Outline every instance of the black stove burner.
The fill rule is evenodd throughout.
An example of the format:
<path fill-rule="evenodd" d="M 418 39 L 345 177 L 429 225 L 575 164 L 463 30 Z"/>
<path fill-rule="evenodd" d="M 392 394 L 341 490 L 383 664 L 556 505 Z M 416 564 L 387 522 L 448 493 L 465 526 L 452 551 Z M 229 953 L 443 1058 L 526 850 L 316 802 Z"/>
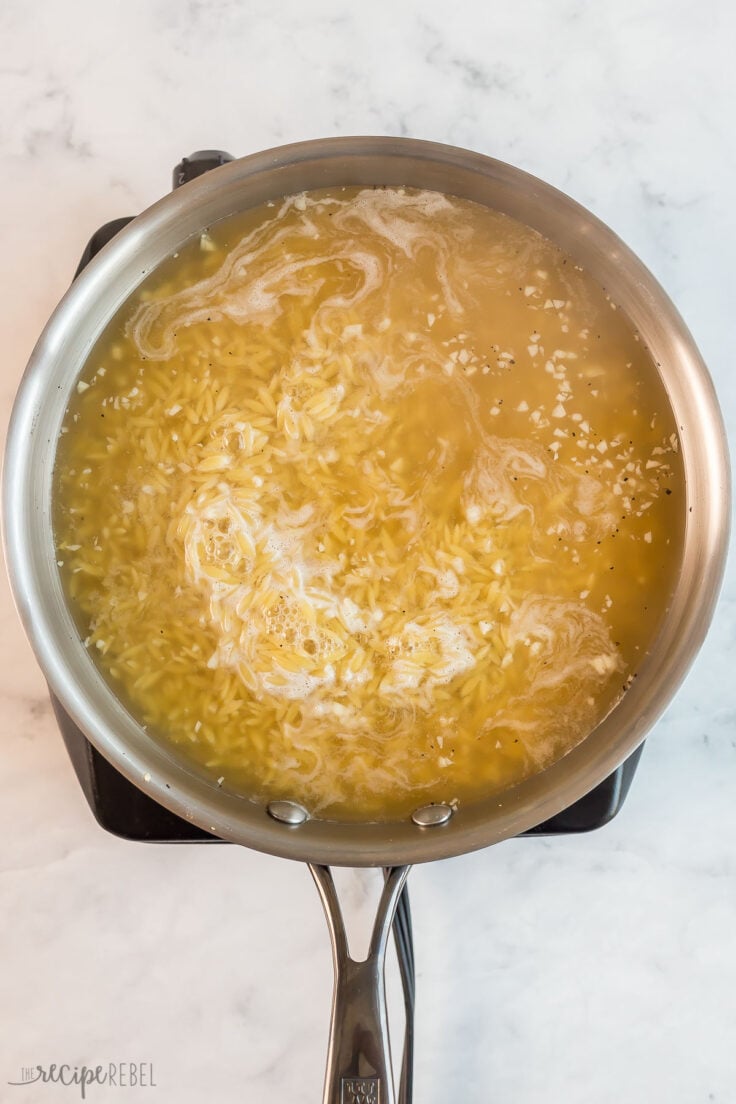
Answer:
<path fill-rule="evenodd" d="M 165 809 L 133 785 L 100 755 L 66 713 L 56 698 L 51 694 L 53 708 L 72 763 L 90 807 L 99 825 L 108 832 L 131 841 L 152 842 L 225 842 Z M 570 834 L 590 831 L 602 827 L 617 815 L 626 797 L 642 751 L 640 746 L 617 770 L 588 794 L 561 813 L 523 834 L 528 836 Z M 172 174 L 175 188 L 233 159 L 231 155 L 220 151 L 200 151 L 181 161 Z M 95 232 L 84 251 L 75 275 L 79 274 L 86 265 L 133 217 L 110 221 Z"/>

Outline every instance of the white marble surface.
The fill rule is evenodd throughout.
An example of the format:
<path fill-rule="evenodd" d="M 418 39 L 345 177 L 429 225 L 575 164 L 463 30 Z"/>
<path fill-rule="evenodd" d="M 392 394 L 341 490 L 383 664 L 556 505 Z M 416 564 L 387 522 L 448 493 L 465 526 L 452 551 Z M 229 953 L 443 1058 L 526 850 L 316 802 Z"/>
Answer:
<path fill-rule="evenodd" d="M 513 4 L 429 0 L 345 6 L 334 1 L 174 0 L 3 0 L 0 4 L 0 266 L 3 421 L 33 342 L 71 275 L 88 234 L 104 220 L 138 211 L 166 190 L 172 165 L 195 148 L 222 147 L 239 154 L 306 137 L 358 133 L 408 134 L 467 146 L 509 160 L 569 192 L 615 228 L 653 270 L 679 305 L 712 369 L 731 435 L 736 421 L 732 262 L 736 253 L 735 8 L 725 0 L 696 5 L 682 0 L 520 0 Z M 625 810 L 610 827 L 589 837 L 511 842 L 485 852 L 415 870 L 411 877 L 418 963 L 416 1100 L 545 1104 L 731 1104 L 736 1098 L 736 696 L 736 578 L 732 562 L 711 634 L 682 691 L 652 734 Z M 7 1087 L 26 1064 L 152 1061 L 156 1089 L 89 1089 L 92 1102 L 156 1100 L 162 1104 L 314 1102 L 320 1097 L 331 976 L 327 937 L 318 901 L 305 868 L 235 848 L 134 846 L 104 835 L 91 820 L 52 720 L 42 679 L 24 640 L 3 581 L 0 681 L 0 1100 L 28 1104 L 79 1099 L 77 1089 Z M 350 913 L 358 913 L 367 876 L 349 876 Z"/>

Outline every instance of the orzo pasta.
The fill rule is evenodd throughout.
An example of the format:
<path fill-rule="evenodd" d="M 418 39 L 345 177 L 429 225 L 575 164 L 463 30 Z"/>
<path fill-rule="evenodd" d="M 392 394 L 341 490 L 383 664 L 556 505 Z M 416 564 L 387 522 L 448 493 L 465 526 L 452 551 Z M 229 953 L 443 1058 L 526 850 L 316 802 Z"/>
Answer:
<path fill-rule="evenodd" d="M 378 818 L 399 815 L 426 801 L 469 802 L 513 784 L 563 755 L 596 725 L 630 684 L 659 624 L 674 582 L 684 497 L 677 431 L 656 369 L 627 319 L 574 261 L 529 228 L 468 201 L 412 190 L 354 188 L 301 194 L 227 219 L 185 246 L 142 285 L 99 340 L 81 373 L 64 425 L 55 471 L 58 564 L 88 648 L 136 717 L 158 738 L 177 746 L 227 788 L 260 798 L 291 797 L 321 815 Z"/>

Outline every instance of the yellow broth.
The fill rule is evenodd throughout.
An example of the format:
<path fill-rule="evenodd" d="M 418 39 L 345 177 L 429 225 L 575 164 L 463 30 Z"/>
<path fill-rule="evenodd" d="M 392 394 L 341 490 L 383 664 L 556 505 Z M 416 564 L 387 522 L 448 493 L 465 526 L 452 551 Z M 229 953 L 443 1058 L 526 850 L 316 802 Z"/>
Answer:
<path fill-rule="evenodd" d="M 89 650 L 137 719 L 231 790 L 260 798 L 294 798 L 317 815 L 376 819 L 399 816 L 428 801 L 464 803 L 495 793 L 550 765 L 585 737 L 630 686 L 663 617 L 678 569 L 684 506 L 684 480 L 673 413 L 648 351 L 604 289 L 550 241 L 503 215 L 462 199 L 412 190 L 348 188 L 302 194 L 231 217 L 190 242 L 146 280 L 103 334 L 84 366 L 62 430 L 55 466 L 55 538 L 64 585 Z"/>

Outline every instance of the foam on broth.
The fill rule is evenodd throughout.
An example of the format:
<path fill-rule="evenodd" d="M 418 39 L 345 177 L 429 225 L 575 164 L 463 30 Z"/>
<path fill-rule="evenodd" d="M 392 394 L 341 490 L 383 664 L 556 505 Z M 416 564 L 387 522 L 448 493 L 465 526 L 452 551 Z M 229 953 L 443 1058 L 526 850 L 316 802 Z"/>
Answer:
<path fill-rule="evenodd" d="M 90 650 L 136 717 L 236 792 L 299 800 L 316 814 L 366 818 L 398 816 L 427 801 L 468 802 L 510 786 L 564 755 L 598 723 L 630 685 L 661 621 L 678 569 L 684 505 L 684 481 L 676 428 L 656 367 L 623 313 L 575 262 L 529 227 L 466 200 L 403 189 L 348 188 L 302 194 L 229 218 L 188 244 L 145 281 L 98 342 L 84 367 L 62 431 L 55 470 L 56 541 L 62 577 Z"/>

